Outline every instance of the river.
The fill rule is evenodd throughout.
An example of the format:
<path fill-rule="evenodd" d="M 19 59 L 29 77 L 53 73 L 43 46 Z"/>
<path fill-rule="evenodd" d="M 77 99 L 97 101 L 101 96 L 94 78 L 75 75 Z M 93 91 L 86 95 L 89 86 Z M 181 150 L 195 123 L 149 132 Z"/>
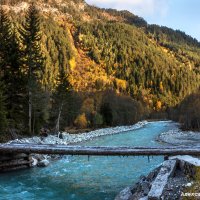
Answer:
<path fill-rule="evenodd" d="M 128 186 L 133 185 L 138 180 L 141 175 L 146 175 L 153 169 L 163 162 L 163 157 L 150 157 L 149 162 L 147 157 L 99 157 L 93 156 L 88 158 L 87 156 L 67 156 L 62 159 L 51 163 L 47 168 L 36 168 L 20 171 L 3 174 L 0 175 L 0 200 L 113 200 L 116 195 L 123 189 Z M 157 122 L 149 122 L 143 128 L 114 135 L 109 135 L 97 138 L 93 140 L 82 143 L 79 145 L 96 146 L 146 146 L 159 146 L 164 145 L 155 141 L 156 137 L 161 133 L 175 128 L 177 124 L 167 121 L 161 121 Z"/>

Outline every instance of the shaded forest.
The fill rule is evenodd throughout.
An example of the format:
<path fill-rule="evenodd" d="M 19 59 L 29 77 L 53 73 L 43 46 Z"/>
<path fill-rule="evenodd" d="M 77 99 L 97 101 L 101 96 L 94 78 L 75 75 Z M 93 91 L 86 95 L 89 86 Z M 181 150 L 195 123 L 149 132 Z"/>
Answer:
<path fill-rule="evenodd" d="M 175 107 L 168 110 L 169 117 L 173 120 L 174 120 L 180 123 L 183 130 L 187 130 L 198 131 L 200 130 L 200 91 L 198 91 L 186 97 L 180 104 Z"/>

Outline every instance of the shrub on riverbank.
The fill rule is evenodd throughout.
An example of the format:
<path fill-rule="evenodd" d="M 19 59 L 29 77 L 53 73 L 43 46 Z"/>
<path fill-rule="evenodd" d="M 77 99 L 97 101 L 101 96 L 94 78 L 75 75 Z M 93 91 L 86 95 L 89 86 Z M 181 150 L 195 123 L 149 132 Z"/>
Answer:
<path fill-rule="evenodd" d="M 200 91 L 197 92 L 192 94 L 186 97 L 179 105 L 174 108 L 168 109 L 168 112 L 169 118 L 175 121 L 177 121 L 181 123 L 183 129 L 185 130 L 189 130 L 200 131 Z"/>
<path fill-rule="evenodd" d="M 75 125 L 79 128 L 82 129 L 87 128 L 88 123 L 86 117 L 85 113 L 84 113 L 80 115 L 79 114 L 75 121 Z"/>
<path fill-rule="evenodd" d="M 200 130 L 200 90 L 199 92 L 192 94 L 186 98 L 184 100 L 180 105 L 179 110 L 179 122 L 182 123 L 184 129 L 196 130 Z"/>

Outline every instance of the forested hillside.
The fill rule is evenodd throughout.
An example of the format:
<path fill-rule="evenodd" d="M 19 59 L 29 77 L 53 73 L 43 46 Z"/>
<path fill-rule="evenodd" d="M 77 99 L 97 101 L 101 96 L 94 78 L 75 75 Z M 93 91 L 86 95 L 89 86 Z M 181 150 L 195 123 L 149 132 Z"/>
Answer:
<path fill-rule="evenodd" d="M 130 124 L 147 117 L 153 111 L 163 111 L 180 103 L 186 96 L 199 89 L 200 85 L 200 42 L 180 31 L 176 31 L 169 28 L 155 25 L 148 25 L 145 20 L 127 11 L 118 11 L 111 9 L 101 9 L 88 5 L 82 0 L 40 0 L 30 8 L 31 0 L 3 0 L 1 5 L 0 18 L 0 61 L 1 73 L 0 96 L 0 128 L 2 132 L 15 130 L 25 134 L 37 134 L 41 128 L 45 127 L 55 132 L 69 127 L 88 128 Z"/>

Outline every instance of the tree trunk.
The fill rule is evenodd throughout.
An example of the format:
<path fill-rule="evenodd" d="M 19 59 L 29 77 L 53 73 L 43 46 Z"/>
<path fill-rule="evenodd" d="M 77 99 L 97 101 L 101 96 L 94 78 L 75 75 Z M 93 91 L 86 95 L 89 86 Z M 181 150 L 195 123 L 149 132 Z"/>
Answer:
<path fill-rule="evenodd" d="M 62 111 L 63 106 L 63 102 L 62 102 L 59 108 L 59 111 L 56 125 L 56 132 L 59 132 L 60 128 L 60 119 Z"/>
<path fill-rule="evenodd" d="M 32 134 L 32 92 L 30 90 L 30 86 L 29 88 L 29 134 Z"/>
<path fill-rule="evenodd" d="M 33 117 L 32 128 L 32 132 L 34 136 L 35 133 L 35 111 L 33 109 Z"/>

